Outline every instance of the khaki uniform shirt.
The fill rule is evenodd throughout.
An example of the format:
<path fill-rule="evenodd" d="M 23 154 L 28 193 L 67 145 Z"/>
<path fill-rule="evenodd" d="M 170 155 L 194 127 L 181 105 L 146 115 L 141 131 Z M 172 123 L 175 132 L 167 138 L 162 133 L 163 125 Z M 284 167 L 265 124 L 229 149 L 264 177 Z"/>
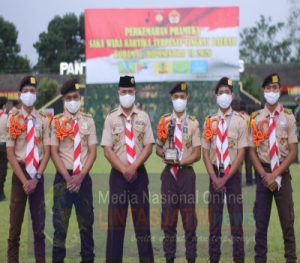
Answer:
<path fill-rule="evenodd" d="M 101 143 L 101 146 L 107 146 L 111 147 L 118 157 L 124 164 L 128 164 L 127 157 L 125 137 L 125 116 L 120 105 L 119 107 L 113 110 L 106 118 L 104 125 Z M 136 149 L 136 156 L 138 157 L 143 149 L 145 145 L 152 144 L 155 142 L 154 139 L 150 121 L 148 114 L 134 106 L 132 112 L 132 130 L 133 130 Z"/>
<path fill-rule="evenodd" d="M 176 120 L 176 124 L 180 124 L 181 125 L 183 134 L 182 135 L 182 147 L 183 145 L 182 159 L 184 159 L 191 155 L 192 153 L 193 148 L 200 146 L 201 146 L 201 140 L 199 123 L 196 119 L 195 116 L 190 116 L 185 112 L 180 118 L 176 117 L 175 112 L 171 113 L 173 114 L 168 114 L 164 115 L 166 124 L 168 129 L 171 119 Z M 169 139 L 162 141 L 162 140 L 158 138 L 156 143 L 160 146 L 165 150 L 169 148 Z M 174 124 L 175 126 L 175 121 Z"/>
<path fill-rule="evenodd" d="M 33 118 L 35 132 L 38 142 L 39 156 L 41 161 L 43 158 L 44 145 L 50 145 L 50 134 L 49 121 L 47 115 L 41 112 L 39 112 L 34 108 L 30 114 Z M 7 135 L 6 147 L 15 147 L 15 155 L 17 160 L 21 162 L 25 162 L 26 154 L 26 150 L 27 144 L 26 140 L 27 128 L 14 140 L 8 132 Z M 15 121 L 18 121 L 18 116 L 23 115 L 25 121 L 29 114 L 22 108 L 20 110 L 15 112 L 14 114 L 10 115 Z M 8 128 L 10 124 L 10 120 L 8 118 L 7 126 Z"/>
<path fill-rule="evenodd" d="M 58 151 L 59 155 L 65 166 L 69 170 L 73 170 L 74 156 L 74 140 L 69 136 L 64 137 L 62 141 L 57 138 L 56 129 L 57 131 L 56 122 L 57 120 L 61 126 L 65 125 L 63 123 L 67 120 L 72 122 L 76 119 L 78 121 L 79 131 L 81 142 L 81 150 L 80 159 L 83 168 L 87 160 L 89 154 L 88 150 L 88 146 L 97 144 L 97 139 L 95 123 L 91 115 L 79 111 L 74 115 L 66 111 L 56 117 L 55 117 L 52 123 L 51 141 L 51 145 L 58 146 Z"/>
<path fill-rule="evenodd" d="M 248 137 L 247 122 L 245 118 L 239 113 L 230 108 L 225 114 L 219 109 L 216 115 L 211 116 L 210 118 L 213 123 L 213 130 L 218 129 L 218 121 L 224 118 L 227 123 L 227 133 L 230 161 L 230 165 L 237 158 L 238 149 L 243 148 L 248 146 Z M 209 150 L 209 156 L 211 161 L 213 165 L 217 165 L 216 156 L 216 141 L 217 135 L 213 135 L 213 136 L 208 142 L 202 135 L 202 148 Z M 204 125 L 204 130 L 206 127 L 206 122 Z"/>
<path fill-rule="evenodd" d="M 279 112 L 279 116 L 275 117 L 276 123 L 276 135 L 279 151 L 280 162 L 285 159 L 289 151 L 289 144 L 297 143 L 298 141 L 296 133 L 296 121 L 294 116 L 291 110 L 284 109 L 282 105 L 278 103 L 278 105 L 275 110 L 275 111 Z M 264 109 L 257 111 L 252 114 L 252 118 L 255 122 L 258 128 L 262 127 L 265 133 L 268 131 L 268 127 L 270 112 L 265 105 Z M 261 142 L 257 150 L 258 157 L 261 162 L 270 164 L 269 149 L 269 140 L 268 138 Z M 253 141 L 253 132 L 252 125 L 250 125 L 251 131 L 249 138 L 249 147 L 256 147 Z"/>
<path fill-rule="evenodd" d="M 7 123 L 8 115 L 4 113 L 1 111 L 0 110 L 0 143 L 4 143 L 6 142 L 7 134 Z M 2 115 L 1 113 L 2 112 Z"/>

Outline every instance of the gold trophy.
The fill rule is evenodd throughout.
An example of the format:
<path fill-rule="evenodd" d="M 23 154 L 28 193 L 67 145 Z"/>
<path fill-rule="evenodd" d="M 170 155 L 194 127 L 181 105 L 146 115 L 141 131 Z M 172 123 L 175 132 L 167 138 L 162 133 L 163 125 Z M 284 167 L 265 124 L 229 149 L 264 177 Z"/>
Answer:
<path fill-rule="evenodd" d="M 169 143 L 169 147 L 165 152 L 165 159 L 166 163 L 173 164 L 174 164 L 178 163 L 179 157 L 178 152 L 176 148 L 174 143 L 175 129 L 175 125 L 173 121 L 174 120 L 171 120 L 168 129 L 168 135 Z"/>

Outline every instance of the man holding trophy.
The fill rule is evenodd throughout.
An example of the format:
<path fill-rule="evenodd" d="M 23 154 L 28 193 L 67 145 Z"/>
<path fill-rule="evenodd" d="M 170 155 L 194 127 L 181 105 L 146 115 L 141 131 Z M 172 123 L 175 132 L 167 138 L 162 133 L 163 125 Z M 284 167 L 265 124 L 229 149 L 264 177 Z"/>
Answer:
<path fill-rule="evenodd" d="M 189 263 L 195 262 L 197 254 L 196 248 L 197 244 L 196 230 L 197 222 L 195 208 L 195 187 L 196 176 L 192 166 L 194 162 L 200 161 L 201 155 L 200 128 L 195 116 L 191 116 L 186 113 L 186 107 L 188 99 L 188 92 L 187 83 L 178 83 L 171 89 L 170 94 L 174 109 L 172 114 L 166 114 L 162 116 L 157 127 L 157 143 L 156 152 L 165 162 L 166 166 L 162 173 L 161 179 L 162 209 L 162 221 L 161 225 L 165 236 L 163 243 L 164 252 L 167 262 L 174 262 L 176 251 L 176 241 L 178 214 L 178 210 L 180 211 L 185 232 L 186 248 L 186 258 Z"/>

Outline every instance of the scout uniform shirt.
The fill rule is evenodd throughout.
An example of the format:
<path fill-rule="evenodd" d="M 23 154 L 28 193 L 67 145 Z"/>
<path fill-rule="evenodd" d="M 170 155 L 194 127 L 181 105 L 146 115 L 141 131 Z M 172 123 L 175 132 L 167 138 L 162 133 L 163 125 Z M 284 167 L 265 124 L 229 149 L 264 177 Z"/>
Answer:
<path fill-rule="evenodd" d="M 91 115 L 78 111 L 74 116 L 66 110 L 65 112 L 55 117 L 52 123 L 51 141 L 51 145 L 59 146 L 58 152 L 60 157 L 64 164 L 67 170 L 73 170 L 74 156 L 74 150 L 73 127 L 74 122 L 75 118 L 78 122 L 81 144 L 81 150 L 80 159 L 83 168 L 88 157 L 88 146 L 97 144 L 97 139 L 95 123 Z M 65 130 L 65 132 L 62 131 Z"/>
<path fill-rule="evenodd" d="M 264 108 L 251 114 L 251 119 L 252 119 L 250 124 L 251 130 L 251 134 L 249 137 L 249 147 L 257 147 L 257 151 L 258 157 L 261 162 L 265 163 L 270 164 L 269 149 L 269 140 L 267 135 L 269 126 L 269 120 L 270 112 L 266 106 Z M 284 109 L 282 105 L 278 103 L 278 104 L 274 112 L 276 111 L 280 114 L 275 117 L 276 123 L 276 135 L 279 153 L 279 158 L 281 163 L 285 159 L 289 151 L 289 144 L 295 143 L 299 142 L 298 141 L 296 133 L 296 121 L 292 111 L 288 109 Z M 266 135 L 260 142 L 258 148 L 253 139 L 253 123 L 251 122 L 255 122 L 257 129 L 261 131 Z"/>
<path fill-rule="evenodd" d="M 27 127 L 26 120 L 29 115 L 22 107 L 21 109 L 10 115 L 8 119 L 7 125 L 8 129 L 6 145 L 8 147 L 15 147 L 15 153 L 16 159 L 20 162 L 25 162 L 27 142 L 26 141 Z M 33 118 L 35 133 L 38 143 L 39 157 L 41 161 L 43 157 L 44 146 L 50 145 L 50 130 L 48 117 L 45 113 L 39 112 L 34 108 L 30 114 Z M 12 130 L 18 131 L 21 133 L 15 139 Z M 16 124 L 13 130 L 13 123 Z M 21 125 L 23 127 L 20 129 Z"/>
<path fill-rule="evenodd" d="M 126 118 L 120 105 L 119 107 L 113 110 L 106 118 L 102 135 L 101 146 L 106 146 L 111 147 L 118 157 L 124 164 L 128 164 L 127 157 L 125 137 L 125 124 Z M 145 145 L 155 143 L 154 139 L 150 121 L 149 117 L 147 113 L 139 109 L 134 105 L 132 111 L 132 129 L 134 134 L 134 138 L 136 149 L 136 156 L 138 157 Z"/>
<path fill-rule="evenodd" d="M 248 136 L 247 123 L 243 116 L 239 113 L 235 111 L 230 107 L 225 114 L 219 109 L 216 115 L 210 116 L 207 117 L 204 126 L 204 131 L 202 139 L 202 148 L 209 150 L 209 157 L 213 165 L 217 165 L 216 148 L 216 142 L 218 126 L 219 121 L 221 121 L 223 117 L 227 123 L 227 135 L 229 151 L 230 161 L 231 165 L 237 156 L 238 149 L 248 147 Z M 211 138 L 207 137 L 208 122 L 210 122 L 210 127 L 213 133 Z"/>
<path fill-rule="evenodd" d="M 171 118 L 176 120 L 176 124 L 181 124 L 182 130 L 182 150 L 183 150 L 181 159 L 184 159 L 192 154 L 193 147 L 197 147 L 202 145 L 201 144 L 200 127 L 198 122 L 195 117 L 196 116 L 189 116 L 186 112 L 179 118 L 176 116 L 174 112 L 171 114 L 167 114 L 162 117 L 161 118 L 159 126 L 160 125 L 163 117 L 167 128 L 167 130 L 171 120 Z M 161 146 L 165 150 L 169 148 L 169 140 L 168 138 L 164 140 L 163 140 L 159 138 L 161 136 L 158 136 L 157 143 L 157 145 Z"/>
<path fill-rule="evenodd" d="M 8 115 L 4 113 L 4 112 L 0 110 L 0 144 L 3 143 L 5 143 L 7 138 L 7 123 Z"/>

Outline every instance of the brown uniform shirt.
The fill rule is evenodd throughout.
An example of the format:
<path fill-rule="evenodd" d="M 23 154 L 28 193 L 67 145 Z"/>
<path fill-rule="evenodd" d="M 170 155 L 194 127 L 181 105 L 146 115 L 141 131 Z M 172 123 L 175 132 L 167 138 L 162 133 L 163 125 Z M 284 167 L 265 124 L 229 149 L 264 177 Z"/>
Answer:
<path fill-rule="evenodd" d="M 172 114 L 168 114 L 164 115 L 167 127 L 169 127 L 170 122 L 171 118 L 176 120 L 176 124 L 180 124 L 182 128 L 183 132 L 183 146 L 182 159 L 184 159 L 192 154 L 192 151 L 194 147 L 202 146 L 201 145 L 201 139 L 199 123 L 194 116 L 188 116 L 185 112 L 180 118 L 174 117 L 176 116 L 174 112 Z M 158 138 L 157 141 L 157 145 L 161 146 L 165 150 L 169 148 L 169 138 L 165 141 L 163 141 Z M 186 128 L 184 125 L 185 121 L 186 123 Z"/>
<path fill-rule="evenodd" d="M 65 112 L 55 117 L 52 123 L 51 141 L 51 145 L 59 146 L 58 148 L 59 155 L 65 166 L 69 170 L 73 170 L 74 146 L 74 140 L 70 136 L 64 137 L 62 141 L 57 138 L 56 129 L 56 121 L 59 121 L 60 125 L 63 126 L 64 121 L 68 120 L 72 122 L 73 120 L 77 119 L 79 127 L 79 131 L 81 140 L 81 152 L 80 157 L 83 168 L 88 157 L 88 146 L 97 144 L 97 139 L 95 123 L 93 119 L 89 114 L 83 113 L 79 111 L 74 115 L 70 114 L 67 110 Z"/>
<path fill-rule="evenodd" d="M 41 112 L 39 112 L 35 109 L 33 109 L 30 115 L 32 116 L 35 128 L 35 134 L 37 138 L 38 142 L 39 156 L 41 161 L 43 158 L 44 145 L 50 145 L 50 134 L 49 121 L 47 115 Z M 6 147 L 15 147 L 15 155 L 17 160 L 21 162 L 25 162 L 26 154 L 26 145 L 27 147 L 26 136 L 27 131 L 26 128 L 15 140 L 8 132 L 7 135 Z M 28 113 L 21 107 L 20 111 L 16 111 L 12 116 L 16 122 L 17 121 L 22 114 L 25 119 L 28 117 Z M 10 124 L 10 120 L 8 118 L 7 126 L 8 128 Z"/>
<path fill-rule="evenodd" d="M 238 149 L 243 148 L 248 146 L 248 139 L 247 122 L 245 118 L 239 113 L 230 108 L 225 114 L 219 109 L 216 115 L 211 116 L 210 118 L 213 123 L 213 130 L 218 129 L 218 122 L 215 120 L 220 120 L 224 117 L 229 127 L 227 127 L 227 134 L 229 150 L 230 161 L 231 165 L 237 156 Z M 209 155 L 211 162 L 215 165 L 217 164 L 216 159 L 216 139 L 217 135 L 213 135 L 213 136 L 208 142 L 202 135 L 202 148 L 209 150 Z M 204 130 L 206 127 L 206 122 L 204 125 Z"/>
<path fill-rule="evenodd" d="M 8 115 L 4 113 L 0 114 L 0 143 L 5 143 L 7 138 L 7 123 Z"/>
<path fill-rule="evenodd" d="M 119 158 L 124 164 L 128 164 L 127 157 L 125 138 L 125 117 L 121 107 L 115 109 L 107 116 L 105 121 L 102 135 L 101 146 L 109 146 L 116 153 Z M 132 130 L 133 130 L 136 148 L 136 156 L 139 156 L 145 145 L 155 143 L 154 139 L 150 121 L 148 114 L 134 106 L 132 112 Z"/>
<path fill-rule="evenodd" d="M 289 151 L 289 144 L 296 143 L 298 142 L 296 131 L 296 121 L 294 116 L 290 110 L 284 109 L 282 105 L 278 103 L 278 105 L 275 110 L 279 112 L 279 115 L 275 118 L 276 122 L 276 136 L 279 150 L 280 162 L 286 157 Z M 265 105 L 264 109 L 258 111 L 252 114 L 252 117 L 256 124 L 257 128 L 263 128 L 264 132 L 267 132 L 268 128 L 269 119 L 270 113 Z M 269 139 L 265 139 L 257 148 L 258 159 L 259 158 L 261 162 L 266 163 L 270 163 L 269 150 Z M 256 147 L 253 141 L 253 132 L 252 125 L 250 125 L 251 128 L 249 138 L 249 147 Z M 261 124 L 264 123 L 264 125 Z"/>

